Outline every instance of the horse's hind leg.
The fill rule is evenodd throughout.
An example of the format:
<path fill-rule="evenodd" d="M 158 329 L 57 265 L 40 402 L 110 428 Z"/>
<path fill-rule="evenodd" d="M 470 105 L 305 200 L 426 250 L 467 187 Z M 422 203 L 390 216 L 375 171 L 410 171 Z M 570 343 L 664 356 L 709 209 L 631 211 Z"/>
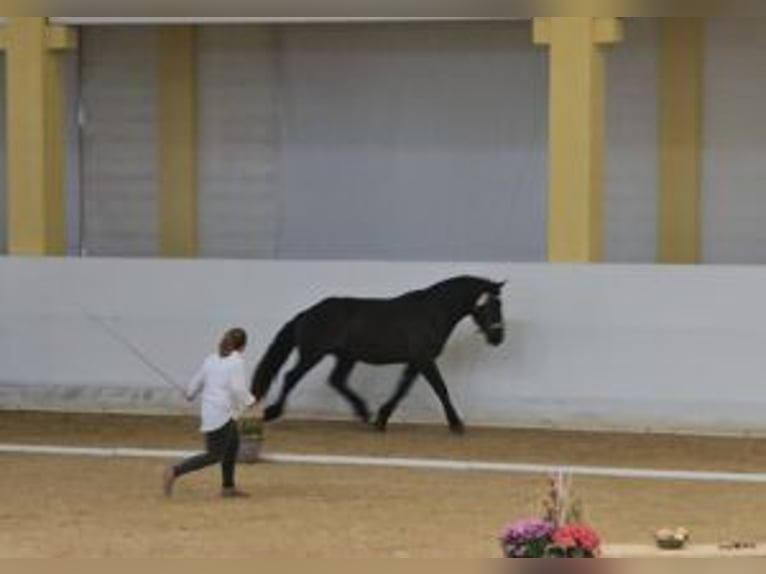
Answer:
<path fill-rule="evenodd" d="M 462 434 L 465 428 L 451 401 L 446 385 L 440 372 L 436 364 L 432 362 L 425 366 L 422 370 L 423 374 L 441 402 L 445 411 L 451 431 L 457 434 Z"/>
<path fill-rule="evenodd" d="M 323 356 L 309 356 L 301 355 L 299 362 L 292 370 L 285 375 L 284 382 L 278 399 L 274 404 L 267 408 L 264 414 L 264 420 L 268 422 L 281 418 L 289 396 L 303 377 L 320 362 Z"/>
<path fill-rule="evenodd" d="M 382 406 L 378 414 L 375 424 L 376 428 L 382 432 L 386 430 L 390 418 L 396 409 L 411 389 L 418 375 L 418 370 L 412 365 L 408 365 L 405 369 L 394 394 L 389 401 Z"/>
<path fill-rule="evenodd" d="M 367 405 L 363 399 L 348 387 L 348 380 L 355 364 L 354 361 L 339 359 L 337 364 L 330 376 L 329 383 L 335 390 L 349 402 L 357 416 L 365 423 L 369 423 L 370 419 L 370 414 Z"/>

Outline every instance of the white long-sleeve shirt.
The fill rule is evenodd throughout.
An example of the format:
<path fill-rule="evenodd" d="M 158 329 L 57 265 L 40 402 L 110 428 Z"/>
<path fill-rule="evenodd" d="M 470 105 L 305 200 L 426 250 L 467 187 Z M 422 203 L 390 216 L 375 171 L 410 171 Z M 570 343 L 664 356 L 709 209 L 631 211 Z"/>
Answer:
<path fill-rule="evenodd" d="M 226 425 L 230 420 L 239 418 L 245 410 L 255 404 L 256 400 L 247 389 L 244 359 L 240 353 L 236 352 L 225 358 L 213 354 L 207 358 L 200 369 L 191 381 L 187 390 L 187 399 L 192 400 L 201 393 L 202 397 L 201 412 L 201 423 L 200 432 L 207 433 L 215 431 Z"/>

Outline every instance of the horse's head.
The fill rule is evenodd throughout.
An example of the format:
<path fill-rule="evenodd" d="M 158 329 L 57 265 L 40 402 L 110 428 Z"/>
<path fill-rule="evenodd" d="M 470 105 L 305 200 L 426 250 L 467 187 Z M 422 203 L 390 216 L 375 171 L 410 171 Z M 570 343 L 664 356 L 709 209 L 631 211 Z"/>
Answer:
<path fill-rule="evenodd" d="M 484 289 L 476 302 L 471 314 L 473 319 L 485 337 L 488 343 L 493 346 L 498 346 L 503 343 L 505 336 L 505 323 L 502 310 L 502 293 L 505 283 L 490 283 L 485 291 Z"/>

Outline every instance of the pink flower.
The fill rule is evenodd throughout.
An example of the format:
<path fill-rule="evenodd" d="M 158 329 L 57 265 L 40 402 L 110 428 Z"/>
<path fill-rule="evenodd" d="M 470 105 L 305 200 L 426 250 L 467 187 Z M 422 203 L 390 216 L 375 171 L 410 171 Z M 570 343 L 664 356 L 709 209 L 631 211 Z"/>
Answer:
<path fill-rule="evenodd" d="M 601 544 L 600 538 L 594 530 L 584 525 L 573 524 L 562 527 L 554 534 L 553 539 L 555 544 L 565 549 L 581 548 L 595 553 L 600 548 Z"/>

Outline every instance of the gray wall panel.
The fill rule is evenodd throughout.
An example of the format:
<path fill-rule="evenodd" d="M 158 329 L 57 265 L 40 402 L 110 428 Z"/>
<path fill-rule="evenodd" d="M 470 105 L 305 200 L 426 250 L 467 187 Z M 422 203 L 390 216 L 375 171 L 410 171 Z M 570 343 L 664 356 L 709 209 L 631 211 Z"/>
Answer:
<path fill-rule="evenodd" d="M 626 263 L 654 263 L 657 252 L 657 225 L 659 172 L 658 129 L 659 77 L 658 24 L 655 19 L 638 18 L 626 20 L 626 41 L 608 49 L 606 184 L 605 189 L 606 236 L 605 241 L 607 261 Z"/>
<path fill-rule="evenodd" d="M 736 18 L 710 19 L 707 42 L 705 152 L 704 201 L 704 256 L 706 262 L 728 264 L 766 264 L 766 123 L 763 118 L 763 107 L 766 100 L 766 76 L 763 72 L 766 64 L 766 38 L 763 34 L 760 19 Z"/>
<path fill-rule="evenodd" d="M 86 120 L 83 132 L 84 246 L 87 254 L 109 256 L 154 256 L 158 251 L 157 192 L 158 185 L 157 108 L 157 46 L 155 30 L 139 27 L 113 28 L 89 28 L 84 30 L 82 54 L 82 95 Z"/>
<path fill-rule="evenodd" d="M 279 115 L 278 33 L 273 27 L 202 27 L 198 35 L 200 128 L 199 166 L 200 184 L 200 229 L 202 254 L 207 257 L 274 258 L 278 224 L 279 166 L 278 159 Z"/>
<path fill-rule="evenodd" d="M 283 59 L 283 121 L 282 150 L 283 216 L 279 246 L 279 257 L 417 260 L 544 260 L 546 252 L 547 124 L 547 67 L 545 51 L 532 46 L 529 23 L 288 28 L 285 32 Z"/>

